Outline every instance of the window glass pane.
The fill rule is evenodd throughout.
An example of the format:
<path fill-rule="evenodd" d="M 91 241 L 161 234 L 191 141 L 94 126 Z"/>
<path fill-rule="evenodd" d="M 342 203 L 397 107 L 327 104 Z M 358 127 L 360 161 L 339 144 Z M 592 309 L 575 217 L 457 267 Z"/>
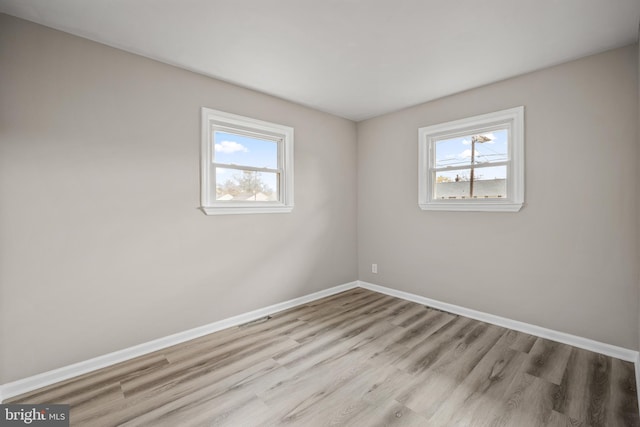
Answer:
<path fill-rule="evenodd" d="M 435 182 L 435 191 L 434 198 L 442 200 L 457 199 L 469 199 L 470 185 L 469 180 L 470 174 L 470 170 L 457 170 L 455 171 L 440 171 L 435 173 L 436 177 Z"/>
<path fill-rule="evenodd" d="M 219 163 L 274 169 L 278 169 L 278 145 L 276 141 L 266 139 L 262 139 L 231 133 L 219 131 L 214 131 L 214 148 L 213 161 Z"/>
<path fill-rule="evenodd" d="M 507 198 L 507 187 L 506 183 L 507 173 L 507 166 L 498 166 L 496 167 L 485 167 L 475 168 L 473 175 L 474 178 L 472 198 Z"/>
<path fill-rule="evenodd" d="M 238 201 L 279 201 L 278 188 L 278 173 L 273 173 L 250 171 L 216 167 L 216 200 L 221 201 L 229 200 Z"/>
<path fill-rule="evenodd" d="M 493 167 L 480 167 L 472 169 L 467 169 L 452 171 L 441 171 L 435 172 L 435 198 L 440 200 L 477 198 L 490 199 L 506 198 L 506 182 L 507 166 L 497 166 Z"/>
<path fill-rule="evenodd" d="M 471 134 L 464 136 L 436 141 L 435 148 L 435 167 L 439 168 L 471 165 L 472 157 L 472 147 L 474 148 L 473 163 L 476 165 L 487 163 L 508 161 L 508 146 L 507 142 L 508 134 L 507 128 L 495 131 L 476 134 Z"/>

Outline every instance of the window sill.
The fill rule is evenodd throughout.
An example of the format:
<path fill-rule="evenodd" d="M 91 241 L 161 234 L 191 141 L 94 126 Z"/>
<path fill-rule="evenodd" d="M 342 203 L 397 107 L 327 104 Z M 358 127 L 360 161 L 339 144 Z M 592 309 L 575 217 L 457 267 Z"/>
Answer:
<path fill-rule="evenodd" d="M 265 206 L 243 207 L 203 207 L 205 206 L 199 208 L 207 215 L 218 215 L 241 214 L 256 214 L 279 213 L 289 213 L 293 210 L 293 206 Z"/>
<path fill-rule="evenodd" d="M 481 202 L 477 203 L 473 202 L 447 203 L 439 203 L 435 202 L 433 203 L 421 203 L 419 205 L 422 210 L 445 211 L 468 211 L 491 212 L 517 212 L 521 210 L 523 203 L 503 202 L 497 202 L 493 203 L 489 202 Z"/>

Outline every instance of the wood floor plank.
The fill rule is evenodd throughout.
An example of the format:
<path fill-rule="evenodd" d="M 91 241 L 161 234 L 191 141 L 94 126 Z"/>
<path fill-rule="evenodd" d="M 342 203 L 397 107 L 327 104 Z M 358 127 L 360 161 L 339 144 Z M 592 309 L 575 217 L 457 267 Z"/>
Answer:
<path fill-rule="evenodd" d="M 284 338 L 260 342 L 253 346 L 248 346 L 238 351 L 234 349 L 220 353 L 212 353 L 208 358 L 206 355 L 194 361 L 186 360 L 173 364 L 158 375 L 123 382 L 122 387 L 126 396 L 132 396 L 138 393 L 146 393 L 158 388 L 160 389 L 182 383 L 187 383 L 193 379 L 197 379 L 206 375 L 217 375 L 223 372 L 234 372 L 249 363 L 267 360 L 270 354 L 297 346 L 295 341 Z"/>
<path fill-rule="evenodd" d="M 612 358 L 608 358 L 611 364 L 611 377 L 609 383 L 610 389 L 608 395 L 609 398 L 605 405 L 604 409 L 606 412 L 604 425 L 640 425 L 635 377 L 635 367 L 631 362 L 627 362 Z"/>
<path fill-rule="evenodd" d="M 454 391 L 469 375 L 486 355 L 496 344 L 504 333 L 504 329 L 488 324 L 478 323 L 472 331 L 457 341 L 451 349 L 445 352 L 432 364 L 430 369 L 420 373 L 416 379 L 396 400 L 428 419 L 432 417 L 449 398 Z"/>
<path fill-rule="evenodd" d="M 585 422 L 593 426 L 607 426 L 608 411 L 607 404 L 610 398 L 612 374 L 610 358 L 594 353 L 575 349 L 571 352 L 577 356 L 571 359 L 572 366 L 568 367 L 563 378 L 567 383 L 561 383 L 561 387 L 564 394 L 564 405 L 555 404 L 554 408 L 571 417 Z"/>
<path fill-rule="evenodd" d="M 435 310 L 429 310 L 424 318 L 418 322 L 411 325 L 399 340 L 398 343 L 404 345 L 409 348 L 412 348 L 448 323 L 455 319 L 455 315 L 450 314 Z M 402 324 L 398 325 L 402 327 Z"/>
<path fill-rule="evenodd" d="M 195 360 L 201 357 L 209 357 L 214 353 L 218 354 L 224 352 L 236 351 L 235 349 L 247 348 L 247 346 L 254 346 L 275 339 L 289 336 L 288 332 L 293 328 L 297 327 L 303 322 L 291 319 L 281 322 L 279 318 L 274 318 L 263 324 L 253 326 L 249 328 L 240 328 L 233 334 L 228 336 L 222 340 L 213 340 L 210 342 L 202 342 L 197 345 L 185 346 L 185 348 L 172 348 L 162 353 L 172 365 L 187 360 Z"/>
<path fill-rule="evenodd" d="M 90 394 L 97 390 L 117 384 L 123 379 L 136 377 L 152 371 L 159 367 L 167 366 L 169 363 L 164 355 L 160 353 L 153 353 L 135 359 L 92 372 L 18 396 L 8 399 L 8 403 L 27 401 L 34 404 L 45 403 L 64 403 L 81 395 Z"/>
<path fill-rule="evenodd" d="M 414 412 L 405 406 L 393 400 L 387 400 L 375 405 L 369 407 L 367 411 L 362 411 L 346 425 L 355 426 L 388 427 L 421 427 L 428 426 L 427 420 Z"/>
<path fill-rule="evenodd" d="M 218 372 L 230 365 L 243 361 L 268 357 L 272 353 L 295 347 L 299 344 L 285 337 L 269 338 L 258 341 L 237 342 L 209 354 L 205 353 L 189 359 L 185 359 L 171 364 L 153 375 L 141 376 L 121 383 L 126 396 L 132 396 L 139 393 L 149 392 L 156 389 L 182 382 L 186 382 L 193 378 L 197 378 L 210 372 Z"/>
<path fill-rule="evenodd" d="M 526 354 L 522 353 L 511 348 L 511 336 L 506 332 L 455 389 L 447 399 L 446 404 L 440 405 L 429 420 L 433 425 L 446 426 L 470 425 L 476 419 L 483 419 L 487 409 L 491 410 L 497 401 L 501 400 L 505 395 L 510 384 L 516 373 L 520 372 L 527 358 Z"/>
<path fill-rule="evenodd" d="M 314 339 L 326 333 L 331 333 L 350 323 L 355 319 L 361 319 L 364 317 L 374 315 L 377 313 L 383 314 L 384 310 L 392 301 L 391 297 L 382 296 L 381 298 L 374 299 L 363 304 L 359 304 L 344 311 L 317 321 L 299 333 L 293 334 L 290 336 L 299 342 L 303 343 Z"/>
<path fill-rule="evenodd" d="M 550 418 L 547 423 L 545 427 L 592 427 L 587 424 L 579 420 L 574 419 L 558 412 L 552 411 Z"/>
<path fill-rule="evenodd" d="M 211 390 L 202 390 L 179 399 L 169 402 L 162 406 L 149 411 L 121 424 L 122 427 L 128 427 L 145 425 L 172 426 L 178 426 L 223 425 L 227 426 L 240 425 L 247 425 L 250 420 L 259 420 L 269 413 L 269 407 L 255 395 L 238 388 L 231 388 L 222 392 L 215 392 Z M 260 425 L 254 421 L 253 425 Z"/>
<path fill-rule="evenodd" d="M 319 308 L 326 307 L 339 310 L 348 305 L 353 301 L 358 299 L 367 298 L 372 296 L 372 292 L 361 288 L 356 288 L 345 291 L 316 300 L 307 303 L 301 306 L 291 308 L 288 310 L 294 310 L 303 307 L 305 311 L 313 310 Z"/>
<path fill-rule="evenodd" d="M 598 408 L 600 404 L 591 401 L 591 383 L 594 372 L 594 364 L 598 364 L 598 355 L 583 349 L 573 348 L 570 355 L 569 360 L 557 393 L 554 399 L 554 410 L 568 417 L 584 422 L 592 418 L 591 411 Z"/>
<path fill-rule="evenodd" d="M 419 304 L 415 303 L 410 303 L 404 310 L 397 313 L 391 322 L 395 325 L 403 325 L 403 327 L 410 326 L 413 321 L 420 320 L 421 317 L 427 314 L 428 308 Z"/>
<path fill-rule="evenodd" d="M 536 377 L 526 373 L 520 373 L 515 376 L 505 396 L 506 399 L 502 405 L 494 408 L 494 413 L 493 417 L 489 417 L 479 425 L 484 425 L 488 421 L 486 425 L 505 426 L 545 426 L 551 418 L 553 409 L 553 395 L 556 393 L 558 386 L 544 379 Z"/>
<path fill-rule="evenodd" d="M 311 372 L 316 368 L 331 364 L 336 361 L 346 361 L 351 364 L 363 364 L 367 363 L 367 359 L 371 357 L 371 353 L 368 345 L 376 346 L 381 343 L 377 340 L 388 335 L 387 333 L 395 327 L 387 322 L 378 322 L 373 324 L 366 331 L 362 331 L 357 325 L 351 331 L 347 331 L 344 336 L 329 345 L 323 342 L 319 347 L 314 346 L 310 351 L 300 354 L 300 356 L 294 359 L 289 358 L 284 360 L 279 358 L 273 358 L 285 367 L 294 375 Z M 354 330 L 367 333 L 352 334 Z"/>
<path fill-rule="evenodd" d="M 69 403 L 71 426 L 119 426 L 304 426 L 419 426 L 452 427 L 494 426 L 527 427 L 531 426 L 640 427 L 634 364 L 427 307 L 416 303 L 358 288 L 291 308 L 262 319 L 212 334 L 10 399 L 17 403 Z"/>
<path fill-rule="evenodd" d="M 223 395 L 231 389 L 241 389 L 245 391 L 249 388 L 245 384 L 251 379 L 264 379 L 268 374 L 282 368 L 272 360 L 265 360 L 261 362 L 244 364 L 235 367 L 199 377 L 188 382 L 172 384 L 153 393 L 143 393 L 127 398 L 124 402 L 85 409 L 76 413 L 72 407 L 71 422 L 77 425 L 101 425 L 105 426 L 118 425 L 136 419 L 141 422 L 146 418 L 139 418 L 149 413 L 158 418 L 176 409 L 207 397 L 211 398 Z"/>
<path fill-rule="evenodd" d="M 530 351 L 529 365 L 526 372 L 530 375 L 544 379 L 554 384 L 559 385 L 561 381 L 571 353 L 571 347 L 546 339 L 538 338 Z"/>
<path fill-rule="evenodd" d="M 396 397 L 400 395 L 405 385 L 413 381 L 415 377 L 400 370 L 390 365 L 381 366 L 375 365 L 376 369 L 366 376 L 360 376 L 341 392 L 342 393 L 373 406 L 383 405 L 387 402 L 397 402 Z"/>
<path fill-rule="evenodd" d="M 389 313 L 389 321 L 392 321 L 404 313 L 408 310 L 416 305 L 416 303 L 409 301 L 402 300 L 398 300 L 399 304 L 392 309 Z"/>
<path fill-rule="evenodd" d="M 318 363 L 329 361 L 341 356 L 345 353 L 351 352 L 360 345 L 370 341 L 383 334 L 387 330 L 394 327 L 390 324 L 385 322 L 373 322 L 369 319 L 362 319 L 351 324 L 349 328 L 334 331 L 313 341 L 308 341 L 298 346 L 280 352 L 272 357 L 278 362 L 289 369 L 303 369 Z"/>
<path fill-rule="evenodd" d="M 333 406 L 342 399 L 332 399 L 341 388 L 359 376 L 370 372 L 374 369 L 371 365 L 359 364 L 353 364 L 349 359 L 339 359 L 326 364 L 317 365 L 304 373 L 289 378 L 276 384 L 258 396 L 274 410 L 278 418 L 267 423 L 273 422 L 277 425 L 312 420 L 317 417 L 322 419 L 322 411 L 326 408 L 328 413 L 332 412 L 328 407 Z"/>
<path fill-rule="evenodd" d="M 508 330 L 506 338 L 510 344 L 510 348 L 525 353 L 529 353 L 537 340 L 537 337 L 521 332 L 513 330 Z"/>
<path fill-rule="evenodd" d="M 431 335 L 426 339 L 422 341 L 403 356 L 396 364 L 397 367 L 412 374 L 416 374 L 424 371 L 428 369 L 442 357 L 452 351 L 455 346 L 478 326 L 473 320 L 459 317 L 446 324 Z"/>
<path fill-rule="evenodd" d="M 362 308 L 383 300 L 388 300 L 387 295 L 377 294 L 365 294 L 349 300 L 349 301 L 332 306 L 333 305 L 322 306 L 311 312 L 300 314 L 299 319 L 307 321 L 317 321 L 326 322 L 332 320 L 334 316 L 353 312 Z"/>

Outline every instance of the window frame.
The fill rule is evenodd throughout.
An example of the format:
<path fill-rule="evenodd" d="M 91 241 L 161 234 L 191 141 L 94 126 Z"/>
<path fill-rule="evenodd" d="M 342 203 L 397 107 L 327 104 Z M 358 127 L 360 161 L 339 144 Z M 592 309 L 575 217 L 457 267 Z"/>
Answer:
<path fill-rule="evenodd" d="M 422 210 L 457 211 L 518 212 L 524 204 L 524 106 L 513 108 L 418 128 L 419 161 L 418 204 Z M 503 199 L 438 199 L 434 197 L 436 181 L 435 176 L 435 146 L 438 141 L 473 134 L 484 133 L 499 129 L 508 129 L 508 160 L 491 166 L 506 165 L 507 169 L 506 185 L 507 189 L 507 197 Z M 473 169 L 480 169 L 485 166 L 480 166 Z"/>
<path fill-rule="evenodd" d="M 234 214 L 281 213 L 288 213 L 292 211 L 294 206 L 293 191 L 293 157 L 294 129 L 291 127 L 234 114 L 208 108 L 201 107 L 201 204 L 200 209 L 207 215 Z M 260 139 L 274 141 L 277 145 L 278 164 L 277 169 L 253 167 L 254 166 L 219 163 L 214 161 L 214 134 L 217 130 Z M 221 168 L 278 174 L 278 201 L 225 200 L 221 201 L 216 199 L 217 178 L 216 171 L 217 167 Z"/>

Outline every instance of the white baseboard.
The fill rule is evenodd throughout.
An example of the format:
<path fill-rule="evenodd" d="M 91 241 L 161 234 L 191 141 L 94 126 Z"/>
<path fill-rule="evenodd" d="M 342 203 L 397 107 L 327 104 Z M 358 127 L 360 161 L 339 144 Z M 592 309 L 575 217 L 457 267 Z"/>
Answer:
<path fill-rule="evenodd" d="M 638 353 L 638 354 L 635 361 L 636 387 L 637 396 L 639 404 L 640 404 L 640 353 Z"/>
<path fill-rule="evenodd" d="M 215 332 L 252 321 L 300 305 L 328 296 L 359 287 L 399 298 L 467 317 L 563 343 L 634 363 L 636 370 L 636 384 L 640 384 L 640 352 L 545 328 L 509 319 L 393 289 L 361 281 L 355 281 L 256 310 L 162 338 L 46 372 L 12 382 L 0 385 L 0 401 L 58 382 L 178 344 Z"/>
<path fill-rule="evenodd" d="M 474 310 L 409 293 L 361 281 L 358 282 L 359 287 L 407 300 L 452 313 L 500 326 L 573 346 L 634 363 L 638 370 L 638 351 L 612 345 L 554 330 Z"/>
<path fill-rule="evenodd" d="M 340 285 L 304 296 L 225 319 L 206 325 L 168 336 L 87 360 L 39 374 L 12 382 L 0 385 L 0 402 L 12 397 L 99 369 L 175 345 L 215 332 L 252 321 L 306 303 L 351 289 L 358 287 L 358 281 Z"/>

